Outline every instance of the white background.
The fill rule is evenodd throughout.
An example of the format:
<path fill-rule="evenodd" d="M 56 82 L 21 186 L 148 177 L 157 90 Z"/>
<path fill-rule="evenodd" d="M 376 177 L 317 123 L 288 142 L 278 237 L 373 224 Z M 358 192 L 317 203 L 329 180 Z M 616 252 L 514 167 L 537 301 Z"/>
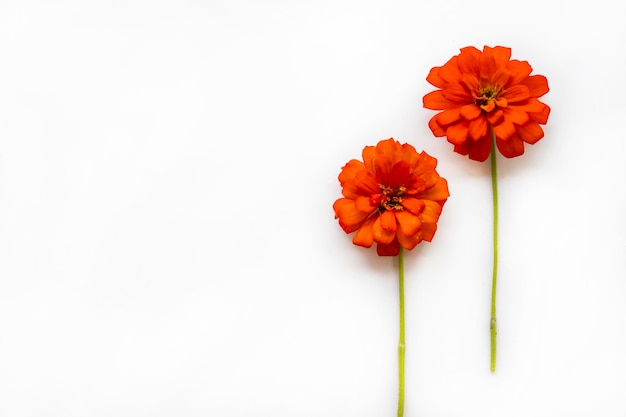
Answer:
<path fill-rule="evenodd" d="M 0 417 L 45 416 L 292 416 L 395 416 L 397 365 L 397 272 L 395 260 L 352 245 L 333 217 L 332 202 L 341 195 L 337 176 L 342 165 L 378 140 L 393 137 L 439 158 L 439 173 L 448 179 L 451 193 L 433 242 L 421 245 L 406 256 L 407 382 L 406 416 L 610 417 L 626 415 L 626 139 L 624 135 L 626 54 L 623 4 L 617 1 L 574 2 L 535 0 L 520 2 L 448 0 L 408 1 L 19 1 L 1 0 L 0 5 Z M 526 60 L 549 80 L 551 90 L 542 100 L 553 107 L 544 138 L 516 160 L 499 159 L 500 209 L 499 353 L 497 374 L 489 373 L 489 307 L 491 268 L 491 195 L 489 167 L 453 153 L 445 139 L 433 137 L 426 124 L 434 112 L 422 108 L 422 96 L 433 89 L 424 77 L 465 46 L 512 46 L 514 58 Z"/>

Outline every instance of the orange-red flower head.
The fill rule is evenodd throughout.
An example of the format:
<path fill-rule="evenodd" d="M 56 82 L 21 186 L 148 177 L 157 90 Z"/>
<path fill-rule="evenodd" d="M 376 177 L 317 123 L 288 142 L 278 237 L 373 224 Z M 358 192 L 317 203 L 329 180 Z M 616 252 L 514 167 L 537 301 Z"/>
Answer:
<path fill-rule="evenodd" d="M 507 159 L 518 156 L 524 153 L 524 143 L 533 144 L 543 137 L 544 133 L 540 125 L 546 124 L 551 108 L 537 99 L 549 91 L 546 77 L 539 75 L 530 75 L 532 69 L 528 62 L 510 59 L 512 49 L 500 46 L 492 47 L 485 46 L 482 52 L 474 47 L 462 48 L 460 54 L 451 58 L 445 65 L 431 69 L 426 81 L 440 89 L 428 93 L 423 99 L 424 107 L 433 110 L 443 110 L 430 120 L 429 126 L 436 137 L 447 136 L 447 140 L 454 145 L 455 151 L 474 160 L 483 161 L 488 158 L 492 145 L 492 128 L 495 135 L 497 148 Z"/>
<path fill-rule="evenodd" d="M 437 223 L 443 206 L 449 195 L 447 183 L 436 171 L 437 160 L 424 152 L 418 153 L 412 145 L 400 143 L 391 138 L 380 142 L 375 146 L 368 146 L 363 149 L 362 155 L 363 161 L 353 159 L 343 167 L 338 178 L 342 187 L 343 197 L 335 201 L 333 208 L 343 230 L 347 233 L 356 232 L 352 242 L 356 245 L 370 248 L 376 241 L 378 256 L 394 256 L 399 254 L 400 246 L 410 250 L 423 240 L 431 241 L 437 228 Z"/>

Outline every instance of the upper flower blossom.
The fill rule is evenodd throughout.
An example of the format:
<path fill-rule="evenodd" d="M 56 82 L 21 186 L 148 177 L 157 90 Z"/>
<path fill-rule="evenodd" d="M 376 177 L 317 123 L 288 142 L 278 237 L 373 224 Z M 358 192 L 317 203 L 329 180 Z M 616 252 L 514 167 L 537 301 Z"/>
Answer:
<path fill-rule="evenodd" d="M 492 144 L 492 129 L 495 136 L 497 148 L 507 159 L 518 156 L 524 153 L 524 143 L 533 144 L 543 137 L 544 133 L 540 124 L 546 124 L 550 111 L 550 107 L 536 99 L 547 93 L 549 89 L 546 77 L 539 75 L 530 75 L 532 69 L 528 62 L 510 59 L 512 49 L 500 46 L 492 47 L 485 46 L 482 52 L 474 47 L 462 48 L 460 54 L 451 58 L 444 66 L 432 68 L 426 80 L 439 89 L 428 93 L 423 99 L 424 107 L 433 110 L 444 110 L 430 119 L 429 126 L 436 137 L 447 136 L 448 141 L 453 144 L 455 151 L 474 160 L 483 161 L 487 159 L 490 153 Z"/>
<path fill-rule="evenodd" d="M 418 153 L 410 144 L 401 144 L 392 138 L 380 141 L 376 146 L 364 147 L 362 154 L 363 162 L 353 159 L 343 167 L 338 178 L 342 187 L 343 197 L 335 201 L 333 208 L 343 230 L 347 233 L 357 232 L 353 239 L 353 244 L 370 248 L 376 241 L 378 256 L 394 256 L 399 254 L 400 246 L 410 250 L 423 240 L 431 241 L 435 233 L 442 208 L 449 195 L 447 183 L 436 171 L 437 160 L 424 152 Z"/>

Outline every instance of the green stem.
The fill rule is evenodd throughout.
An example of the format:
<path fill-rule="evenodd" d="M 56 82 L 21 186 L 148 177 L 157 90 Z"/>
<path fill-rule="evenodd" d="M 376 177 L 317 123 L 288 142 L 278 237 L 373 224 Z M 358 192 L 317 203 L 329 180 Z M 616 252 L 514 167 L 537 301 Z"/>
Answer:
<path fill-rule="evenodd" d="M 490 366 L 491 372 L 495 372 L 496 366 L 496 340 L 497 332 L 496 309 L 496 296 L 497 280 L 498 258 L 498 196 L 497 173 L 497 168 L 496 157 L 497 155 L 495 139 L 495 134 L 492 126 L 491 128 L 492 138 L 492 145 L 490 158 L 491 160 L 491 176 L 492 184 L 493 206 L 493 262 L 492 283 L 491 306 L 490 332 L 491 346 L 491 351 Z"/>
<path fill-rule="evenodd" d="M 398 405 L 398 411 L 397 416 L 402 417 L 404 413 L 404 379 L 405 357 L 405 325 L 404 302 L 404 252 L 401 246 L 398 258 L 399 276 L 399 299 L 400 317 L 399 321 L 400 325 L 399 335 L 398 356 L 398 370 L 399 382 Z"/>

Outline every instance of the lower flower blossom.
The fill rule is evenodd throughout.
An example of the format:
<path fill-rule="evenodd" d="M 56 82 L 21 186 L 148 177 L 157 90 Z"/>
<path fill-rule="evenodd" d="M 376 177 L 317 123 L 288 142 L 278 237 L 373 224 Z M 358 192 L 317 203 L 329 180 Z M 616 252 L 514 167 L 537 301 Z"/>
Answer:
<path fill-rule="evenodd" d="M 368 146 L 363 149 L 362 155 L 363 161 L 353 159 L 343 167 L 338 178 L 342 187 L 343 197 L 335 201 L 333 208 L 343 230 L 348 234 L 355 232 L 353 244 L 368 248 L 376 243 L 377 253 L 381 256 L 397 256 L 401 247 L 411 250 L 423 240 L 431 241 L 437 229 L 437 223 L 443 206 L 449 195 L 447 181 L 436 172 L 437 160 L 424 152 L 418 153 L 412 145 L 400 143 L 391 138 L 380 142 L 375 146 Z"/>

